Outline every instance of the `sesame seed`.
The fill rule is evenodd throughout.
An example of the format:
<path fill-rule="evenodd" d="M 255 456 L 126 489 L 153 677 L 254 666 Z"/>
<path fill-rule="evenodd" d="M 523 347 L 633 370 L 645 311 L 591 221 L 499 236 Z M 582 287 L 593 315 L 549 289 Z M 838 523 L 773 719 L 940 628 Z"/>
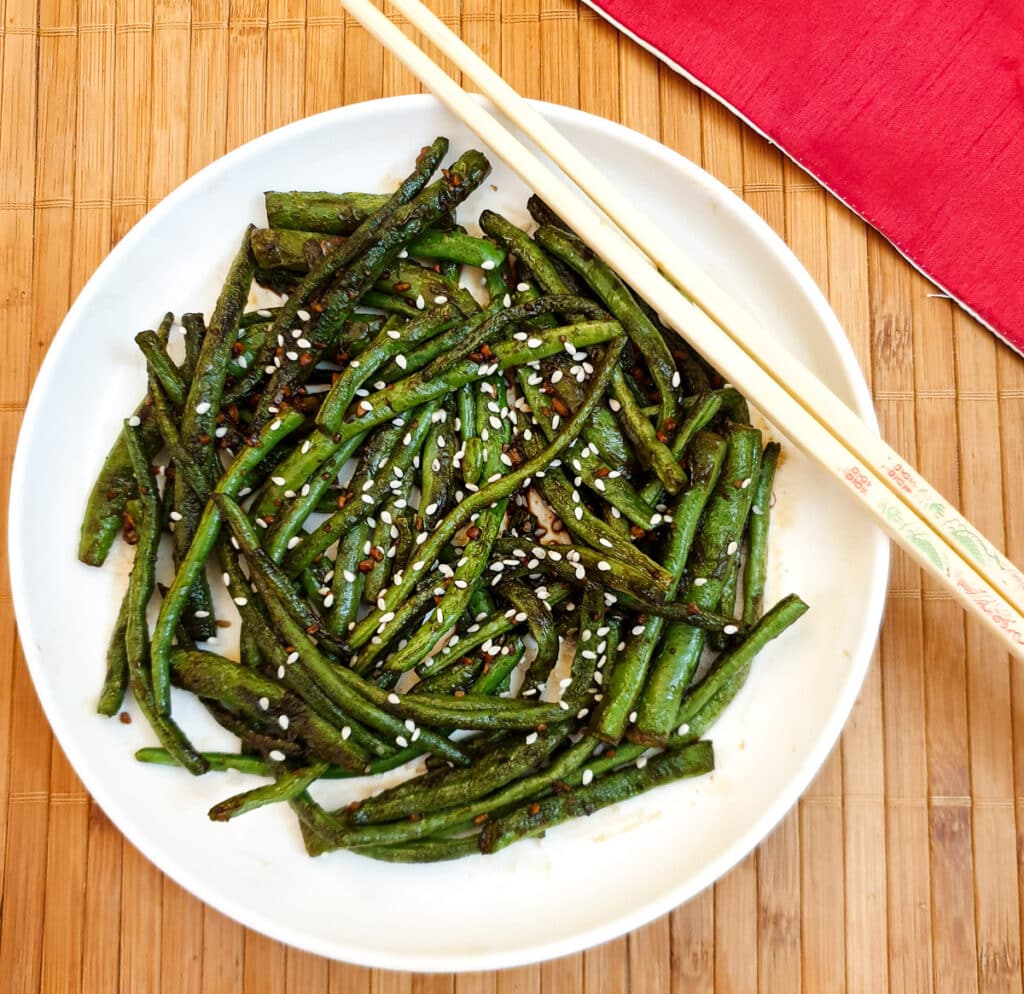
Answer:
<path fill-rule="evenodd" d="M 447 296 L 443 295 L 438 295 L 434 297 L 434 303 L 438 305 L 442 305 L 448 302 Z"/>
<path fill-rule="evenodd" d="M 264 370 L 267 375 L 273 375 L 276 371 L 276 366 L 272 364 L 265 366 Z"/>
<path fill-rule="evenodd" d="M 211 404 L 206 401 L 201 401 L 195 408 L 195 413 L 199 415 L 205 414 L 209 412 L 211 408 Z"/>
<path fill-rule="evenodd" d="M 489 271 L 494 269 L 496 264 L 493 260 L 488 259 L 481 262 L 481 268 L 484 270 Z"/>
<path fill-rule="evenodd" d="M 137 427 L 141 424 L 141 420 L 139 416 L 133 414 L 128 420 L 128 425 L 131 427 Z"/>
<path fill-rule="evenodd" d="M 286 672 L 285 666 L 280 665 L 277 670 L 278 679 L 284 679 Z"/>
<path fill-rule="evenodd" d="M 529 348 L 533 349 L 540 348 L 543 343 L 541 339 L 534 337 L 528 339 L 526 344 Z"/>
<path fill-rule="evenodd" d="M 704 586 L 707 582 L 707 578 L 702 577 L 698 577 L 693 580 L 693 586 L 698 587 Z"/>
<path fill-rule="evenodd" d="M 387 699 L 390 704 L 396 705 L 400 703 L 400 696 L 393 692 L 389 693 Z"/>
<path fill-rule="evenodd" d="M 275 485 L 282 486 L 286 483 L 286 479 L 281 476 L 272 476 L 272 481 Z"/>
<path fill-rule="evenodd" d="M 270 759 L 276 762 L 283 762 L 286 758 L 284 753 L 281 751 L 276 749 L 270 751 L 268 755 Z"/>
<path fill-rule="evenodd" d="M 290 720 L 288 716 L 282 713 L 278 718 L 278 723 L 282 729 L 287 730 L 290 724 Z"/>
<path fill-rule="evenodd" d="M 310 320 L 310 316 L 309 312 L 303 309 L 299 309 L 296 313 L 296 315 L 300 321 L 307 322 Z"/>
<path fill-rule="evenodd" d="M 342 727 L 341 732 L 341 737 L 343 741 L 348 739 L 351 734 L 351 728 L 347 725 Z"/>
<path fill-rule="evenodd" d="M 611 571 L 611 565 L 606 561 L 602 560 L 598 562 L 598 569 L 602 571 Z"/>
<path fill-rule="evenodd" d="M 423 310 L 425 307 L 425 300 L 422 294 L 417 296 L 415 303 L 417 309 Z"/>
<path fill-rule="evenodd" d="M 643 769 L 647 764 L 648 760 L 647 756 L 643 755 L 638 757 L 635 764 L 637 769 Z"/>
<path fill-rule="evenodd" d="M 609 405 L 610 409 L 614 412 L 619 412 L 621 409 L 621 404 L 618 400 L 614 398 L 609 398 Z"/>
<path fill-rule="evenodd" d="M 264 318 L 272 318 L 272 311 L 265 309 L 261 309 L 257 311 L 257 316 Z"/>
<path fill-rule="evenodd" d="M 723 633 L 726 635 L 735 635 L 738 631 L 738 627 L 734 624 L 728 624 L 723 627 Z"/>
<path fill-rule="evenodd" d="M 177 522 L 182 520 L 183 518 L 182 514 L 178 511 L 172 510 L 169 514 L 169 518 L 173 521 Z"/>
<path fill-rule="evenodd" d="M 264 696 L 260 698 L 258 702 L 260 709 L 264 710 L 268 710 L 270 702 L 268 698 Z"/>
<path fill-rule="evenodd" d="M 271 431 L 275 431 L 279 429 L 282 425 L 282 421 L 280 419 L 276 419 L 270 424 L 269 429 Z"/>
<path fill-rule="evenodd" d="M 406 748 L 409 744 L 407 738 L 401 735 L 397 735 L 395 739 L 396 744 L 401 748 Z"/>
<path fill-rule="evenodd" d="M 689 723 L 682 723 L 677 730 L 678 735 L 682 736 L 688 733 L 690 729 Z"/>
<path fill-rule="evenodd" d="M 234 597 L 234 602 L 237 606 L 242 607 L 246 606 L 248 604 L 248 600 L 245 596 Z"/>
<path fill-rule="evenodd" d="M 214 434 L 218 438 L 222 438 L 226 436 L 228 431 L 227 427 L 223 425 L 216 428 Z"/>
<path fill-rule="evenodd" d="M 581 781 L 584 786 L 588 785 L 592 782 L 594 775 L 592 769 L 585 769 L 582 775 Z"/>
<path fill-rule="evenodd" d="M 733 555 L 738 549 L 738 544 L 736 541 L 732 541 L 727 548 L 727 555 Z"/>
<path fill-rule="evenodd" d="M 507 292 L 503 298 L 503 307 L 507 308 L 511 307 L 512 303 L 511 297 Z"/>
<path fill-rule="evenodd" d="M 678 388 L 681 383 L 681 376 L 677 370 L 673 375 L 671 380 L 671 384 L 673 388 Z"/>
<path fill-rule="evenodd" d="M 198 619 L 206 618 L 210 617 L 210 612 L 203 610 L 198 610 L 194 612 L 194 617 Z"/>
<path fill-rule="evenodd" d="M 236 360 L 236 363 L 241 370 L 246 370 L 248 366 L 248 360 L 245 355 L 239 355 Z"/>

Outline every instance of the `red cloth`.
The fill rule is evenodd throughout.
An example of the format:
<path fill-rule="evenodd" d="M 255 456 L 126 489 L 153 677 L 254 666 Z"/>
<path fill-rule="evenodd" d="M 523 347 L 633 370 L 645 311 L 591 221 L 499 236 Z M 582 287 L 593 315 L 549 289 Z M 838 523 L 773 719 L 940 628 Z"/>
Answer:
<path fill-rule="evenodd" d="M 1019 350 L 1024 351 L 1024 2 L 1017 0 L 587 0 L 734 108 L 883 234 L 920 269 Z"/>

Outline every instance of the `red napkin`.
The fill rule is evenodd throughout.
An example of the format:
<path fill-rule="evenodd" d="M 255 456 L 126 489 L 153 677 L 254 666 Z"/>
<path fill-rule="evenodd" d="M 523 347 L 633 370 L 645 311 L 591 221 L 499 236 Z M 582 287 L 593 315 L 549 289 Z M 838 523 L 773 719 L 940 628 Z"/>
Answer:
<path fill-rule="evenodd" d="M 1024 351 L 1024 3 L 1017 0 L 640 0 L 586 0 L 748 120 L 893 243 L 916 266 L 1019 351 Z"/>

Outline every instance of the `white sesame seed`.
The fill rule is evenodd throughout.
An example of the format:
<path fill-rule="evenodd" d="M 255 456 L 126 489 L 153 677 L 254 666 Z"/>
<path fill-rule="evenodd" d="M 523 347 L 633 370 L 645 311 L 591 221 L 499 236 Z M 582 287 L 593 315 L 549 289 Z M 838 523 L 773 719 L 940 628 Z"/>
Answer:
<path fill-rule="evenodd" d="M 681 724 L 677 730 L 677 734 L 681 736 L 685 735 L 689 732 L 690 728 L 689 724 L 684 722 L 685 723 Z"/>
<path fill-rule="evenodd" d="M 351 734 L 351 728 L 347 725 L 342 727 L 341 732 L 341 737 L 343 741 L 348 739 Z"/>
<path fill-rule="evenodd" d="M 707 582 L 707 578 L 702 577 L 698 577 L 693 579 L 693 586 L 698 587 L 704 586 Z"/>
<path fill-rule="evenodd" d="M 265 696 L 260 698 L 258 702 L 260 709 L 264 710 L 268 710 L 270 704 L 269 699 Z"/>
<path fill-rule="evenodd" d="M 235 604 L 240 607 L 244 607 L 248 604 L 248 600 L 245 596 L 240 596 L 233 599 Z"/>
<path fill-rule="evenodd" d="M 290 724 L 290 720 L 288 716 L 282 713 L 278 718 L 278 723 L 282 729 L 287 730 Z"/>
<path fill-rule="evenodd" d="M 734 624 L 728 624 L 723 627 L 723 633 L 726 635 L 735 635 L 738 631 L 738 627 Z"/>
<path fill-rule="evenodd" d="M 425 300 L 422 295 L 418 295 L 415 302 L 417 309 L 423 310 L 425 307 Z"/>
<path fill-rule="evenodd" d="M 139 416 L 133 414 L 128 420 L 128 425 L 131 427 L 137 427 L 141 424 L 141 420 Z"/>
<path fill-rule="evenodd" d="M 236 358 L 236 363 L 241 370 L 246 370 L 248 366 L 248 360 L 243 353 Z"/>
<path fill-rule="evenodd" d="M 637 769 L 643 769 L 647 764 L 648 760 L 647 756 L 643 755 L 638 757 L 635 763 Z"/>
<path fill-rule="evenodd" d="M 732 541 L 727 548 L 727 555 L 733 555 L 738 549 L 738 544 L 736 541 Z"/>
<path fill-rule="evenodd" d="M 310 316 L 309 312 L 303 309 L 299 309 L 296 313 L 296 315 L 300 321 L 307 322 L 310 320 Z"/>
<path fill-rule="evenodd" d="M 488 259 L 481 262 L 481 268 L 484 270 L 489 271 L 494 269 L 496 264 L 493 260 Z"/>
<path fill-rule="evenodd" d="M 507 292 L 503 298 L 503 307 L 507 308 L 511 307 L 512 303 L 511 297 Z"/>
<path fill-rule="evenodd" d="M 194 617 L 198 619 L 209 618 L 210 616 L 210 612 L 203 610 L 198 610 L 194 612 Z"/>
<path fill-rule="evenodd" d="M 280 419 L 276 419 L 270 424 L 269 429 L 271 431 L 275 431 L 279 429 L 282 425 L 282 421 Z"/>
<path fill-rule="evenodd" d="M 391 692 L 393 693 L 389 693 L 387 699 L 390 704 L 396 705 L 400 703 L 400 699 L 398 694 Z"/>
<path fill-rule="evenodd" d="M 201 401 L 195 408 L 195 413 L 201 415 L 205 414 L 209 412 L 211 408 L 211 404 L 206 401 Z"/>
<path fill-rule="evenodd" d="M 405 736 L 397 735 L 395 740 L 396 744 L 401 748 L 405 748 L 409 745 L 408 741 Z"/>
<path fill-rule="evenodd" d="M 588 785 L 592 782 L 594 775 L 592 769 L 585 769 L 582 775 L 581 781 L 584 786 Z"/>
<path fill-rule="evenodd" d="M 443 295 L 438 295 L 434 297 L 434 303 L 438 305 L 442 305 L 448 302 L 447 296 Z"/>
<path fill-rule="evenodd" d="M 173 521 L 177 522 L 182 520 L 183 518 L 182 514 L 178 511 L 172 510 L 169 514 L 169 518 Z"/>
<path fill-rule="evenodd" d="M 606 561 L 602 560 L 598 562 L 598 569 L 602 571 L 611 571 L 611 565 Z"/>
<path fill-rule="evenodd" d="M 276 762 L 282 762 L 286 759 L 285 754 L 281 751 L 276 749 L 270 751 L 268 755 L 270 759 Z"/>

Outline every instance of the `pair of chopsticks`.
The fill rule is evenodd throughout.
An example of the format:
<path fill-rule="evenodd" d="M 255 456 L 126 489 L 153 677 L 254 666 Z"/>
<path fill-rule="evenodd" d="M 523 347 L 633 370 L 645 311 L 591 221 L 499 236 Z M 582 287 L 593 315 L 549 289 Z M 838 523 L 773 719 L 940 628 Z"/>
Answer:
<path fill-rule="evenodd" d="M 1024 659 L 1024 575 L 902 458 L 802 364 L 782 348 L 759 323 L 646 218 L 513 89 L 418 0 L 390 0 L 393 5 L 577 185 L 572 186 L 550 169 L 399 29 L 371 0 L 341 0 L 343 6 L 426 85 L 456 117 L 461 119 L 543 199 L 554 206 L 591 248 L 600 255 L 656 310 L 660 318 L 721 372 L 785 435 L 840 480 L 898 545 L 948 589 L 963 606 L 987 625 L 1013 654 Z"/>

